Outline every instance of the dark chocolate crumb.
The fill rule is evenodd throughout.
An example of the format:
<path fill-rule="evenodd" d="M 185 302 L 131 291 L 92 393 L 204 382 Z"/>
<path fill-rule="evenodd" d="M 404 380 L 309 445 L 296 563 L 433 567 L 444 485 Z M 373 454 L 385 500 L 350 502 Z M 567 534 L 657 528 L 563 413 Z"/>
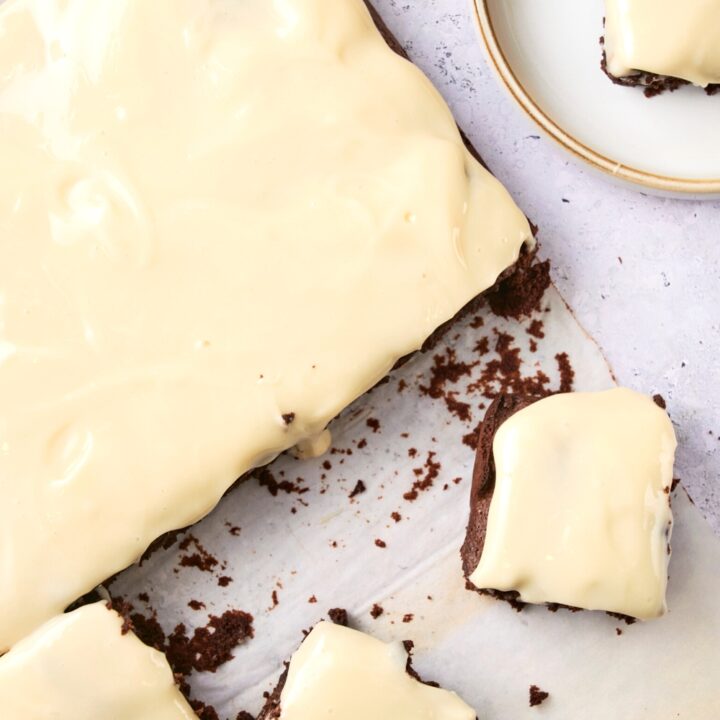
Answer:
<path fill-rule="evenodd" d="M 373 433 L 379 432 L 380 428 L 380 421 L 374 418 L 369 418 L 365 421 L 367 426 L 372 429 Z"/>
<path fill-rule="evenodd" d="M 220 587 L 227 587 L 232 581 L 233 583 L 233 578 L 232 578 L 228 576 L 223 576 L 219 577 L 217 582 Z"/>
<path fill-rule="evenodd" d="M 138 599 L 143 602 L 145 603 L 149 603 L 149 597 L 147 593 L 143 592 L 139 594 L 138 595 Z"/>
<path fill-rule="evenodd" d="M 407 613 L 403 616 L 402 621 L 404 623 L 409 623 L 413 621 L 414 619 L 414 614 L 410 613 Z"/>
<path fill-rule="evenodd" d="M 397 523 L 401 522 L 402 518 L 401 514 L 399 512 L 395 511 L 391 513 L 391 518 Z"/>
<path fill-rule="evenodd" d="M 193 545 L 196 552 L 185 554 L 180 557 L 180 566 L 185 567 L 192 567 L 204 572 L 210 572 L 219 564 L 217 559 L 208 551 L 204 547 L 194 535 L 187 535 L 179 545 L 179 549 L 186 552 Z"/>
<path fill-rule="evenodd" d="M 271 595 L 272 607 L 273 608 L 279 605 L 279 600 L 277 590 L 273 590 Z"/>
<path fill-rule="evenodd" d="M 377 619 L 384 614 L 384 608 L 377 603 L 373 605 L 370 614 L 373 619 Z"/>
<path fill-rule="evenodd" d="M 529 689 L 529 703 L 530 707 L 540 706 L 549 696 L 549 693 L 540 689 L 537 685 L 531 685 Z"/>
<path fill-rule="evenodd" d="M 668 408 L 665 401 L 662 395 L 658 394 L 654 394 L 656 395 L 653 395 L 653 400 L 657 406 L 664 410 Z"/>
<path fill-rule="evenodd" d="M 201 601 L 195 600 L 193 599 L 188 602 L 188 606 L 192 609 L 196 611 L 198 611 L 205 608 L 205 604 Z"/>
<path fill-rule="evenodd" d="M 403 494 L 403 498 L 411 503 L 418 498 L 420 492 L 425 492 L 433 486 L 435 480 L 439 475 L 441 468 L 440 462 L 435 461 L 436 453 L 432 451 L 429 451 L 423 468 L 415 468 L 413 471 L 417 478 L 413 484 L 411 490 Z"/>
<path fill-rule="evenodd" d="M 365 484 L 362 480 L 358 480 L 355 486 L 349 495 L 349 498 L 352 499 L 361 494 L 365 492 L 367 488 Z"/>
<path fill-rule="evenodd" d="M 538 319 L 534 319 L 526 330 L 527 334 L 538 339 L 541 339 L 545 337 L 544 328 L 543 322 Z"/>
<path fill-rule="evenodd" d="M 381 539 L 377 538 L 374 542 L 377 547 L 383 549 L 387 547 L 387 543 Z"/>
<path fill-rule="evenodd" d="M 623 630 L 619 627 L 615 629 L 616 633 L 616 635 L 620 636 L 623 634 Z"/>
<path fill-rule="evenodd" d="M 563 352 L 556 354 L 555 358 L 557 362 L 560 375 L 560 381 L 559 392 L 564 393 L 568 393 L 572 391 L 574 384 L 575 373 L 570 362 L 568 354 Z"/>
<path fill-rule="evenodd" d="M 340 608 L 333 608 L 328 611 L 328 615 L 332 622 L 335 624 L 347 627 L 348 625 L 348 615 L 347 610 Z"/>
<path fill-rule="evenodd" d="M 267 468 L 260 468 L 254 472 L 254 476 L 258 481 L 259 485 L 267 488 L 270 494 L 274 497 L 281 491 L 287 494 L 293 494 L 302 495 L 309 492 L 309 488 L 301 486 L 303 478 L 297 478 L 295 483 L 288 480 L 277 481 L 271 471 Z"/>
<path fill-rule="evenodd" d="M 282 415 L 282 418 L 286 426 L 287 426 L 291 425 L 294 421 L 297 415 L 293 412 L 290 413 L 286 413 Z"/>

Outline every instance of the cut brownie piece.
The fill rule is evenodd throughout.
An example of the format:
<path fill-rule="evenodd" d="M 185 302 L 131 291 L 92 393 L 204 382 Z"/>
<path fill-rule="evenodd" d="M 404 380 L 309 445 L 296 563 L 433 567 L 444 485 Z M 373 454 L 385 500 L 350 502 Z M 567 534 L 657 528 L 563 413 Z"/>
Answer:
<path fill-rule="evenodd" d="M 419 717 L 431 717 L 437 720 L 475 720 L 476 713 L 455 694 L 431 684 L 422 682 L 412 669 L 408 652 L 412 645 L 408 643 L 385 643 L 370 636 L 339 624 L 320 622 L 309 634 L 293 656 L 257 720 L 314 720 L 327 717 L 350 720 L 371 718 L 375 720 L 415 720 Z"/>
<path fill-rule="evenodd" d="M 196 716 L 175 685 L 173 674 L 163 655 L 139 641 L 127 627 L 122 617 L 101 602 L 60 615 L 39 628 L 0 659 L 0 716 L 5 720 L 197 720 Z"/>
<path fill-rule="evenodd" d="M 469 525 L 461 552 L 464 572 L 471 588 L 516 603 L 541 603 L 612 612 L 643 619 L 657 617 L 664 612 L 671 525 L 670 494 L 676 440 L 671 422 L 657 401 L 630 390 L 618 388 L 600 393 L 570 393 L 540 396 L 501 395 L 493 402 L 481 427 L 471 490 Z"/>
<path fill-rule="evenodd" d="M 705 88 L 708 94 L 714 94 L 720 86 L 720 4 L 712 0 L 687 0 L 680 2 L 673 0 L 606 0 L 605 36 L 602 40 L 603 49 L 602 70 L 617 84 L 643 87 L 646 96 L 651 97 L 666 91 L 672 91 L 683 85 L 691 83 Z"/>

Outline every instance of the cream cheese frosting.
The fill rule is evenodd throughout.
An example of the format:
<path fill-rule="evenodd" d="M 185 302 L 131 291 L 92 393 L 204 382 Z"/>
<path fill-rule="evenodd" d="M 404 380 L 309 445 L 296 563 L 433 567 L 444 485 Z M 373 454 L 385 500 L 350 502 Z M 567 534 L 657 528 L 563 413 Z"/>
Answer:
<path fill-rule="evenodd" d="M 618 388 L 604 392 L 559 394 L 538 401 L 512 415 L 497 430 L 493 444 L 496 480 L 489 513 L 485 541 L 479 565 L 469 578 L 476 587 L 519 592 L 521 600 L 532 603 L 553 602 L 586 609 L 611 611 L 646 620 L 664 614 L 672 519 L 669 494 L 672 482 L 676 438 L 668 415 L 649 398 L 631 390 Z"/>
<path fill-rule="evenodd" d="M 171 669 L 161 653 L 145 645 L 131 633 L 122 633 L 123 620 L 103 603 L 97 603 L 54 618 L 36 630 L 0 659 L 0 706 L 3 720 L 197 720 L 196 716 L 175 685 Z"/>
<path fill-rule="evenodd" d="M 624 77 L 641 71 L 680 78 L 701 86 L 720 82 L 720 2 L 713 0 L 605 0 L 606 10 L 605 37 L 608 69 L 615 77 Z"/>
<path fill-rule="evenodd" d="M 205 516 L 237 477 L 305 439 L 319 437 L 330 419 L 384 376 L 400 357 L 419 348 L 428 336 L 516 261 L 522 244 L 533 240 L 527 221 L 501 185 L 467 152 L 447 105 L 418 69 L 389 50 L 361 0 L 6 0 L 0 7 L 0 446 L 0 652 L 97 584 L 136 560 L 155 537 Z"/>
<path fill-rule="evenodd" d="M 475 720 L 476 713 L 453 692 L 423 684 L 406 673 L 407 654 L 401 642 L 386 643 L 363 633 L 327 622 L 321 622 L 313 629 L 291 660 L 281 699 L 279 720 L 368 720 Z"/>

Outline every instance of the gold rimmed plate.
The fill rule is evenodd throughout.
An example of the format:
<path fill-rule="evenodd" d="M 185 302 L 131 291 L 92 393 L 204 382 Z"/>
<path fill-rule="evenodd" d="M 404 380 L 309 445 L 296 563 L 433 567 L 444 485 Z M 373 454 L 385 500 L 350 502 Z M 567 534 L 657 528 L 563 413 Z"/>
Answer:
<path fill-rule="evenodd" d="M 614 85 L 600 69 L 601 50 L 599 41 L 603 31 L 603 0 L 542 0 L 475 0 L 481 34 L 499 76 L 516 101 L 535 123 L 568 151 L 614 179 L 631 183 L 649 192 L 699 198 L 720 198 L 720 95 L 707 96 L 702 89 L 688 86 L 650 99 L 646 98 L 641 89 Z"/>

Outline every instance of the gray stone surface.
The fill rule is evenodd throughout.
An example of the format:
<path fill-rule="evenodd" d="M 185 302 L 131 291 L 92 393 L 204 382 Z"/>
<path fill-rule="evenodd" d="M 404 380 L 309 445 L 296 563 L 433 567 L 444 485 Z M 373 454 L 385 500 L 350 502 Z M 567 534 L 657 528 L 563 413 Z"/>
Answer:
<path fill-rule="evenodd" d="M 720 536 L 720 311 L 720 201 L 696 202 L 652 197 L 635 190 L 616 186 L 586 167 L 577 164 L 525 118 L 489 66 L 476 23 L 471 0 L 374 0 L 382 15 L 418 65 L 432 78 L 455 112 L 456 117 L 493 170 L 541 230 L 542 254 L 552 259 L 554 280 L 584 327 L 600 343 L 620 383 L 650 393 L 664 394 L 679 436 L 677 472 L 716 533 Z"/>

